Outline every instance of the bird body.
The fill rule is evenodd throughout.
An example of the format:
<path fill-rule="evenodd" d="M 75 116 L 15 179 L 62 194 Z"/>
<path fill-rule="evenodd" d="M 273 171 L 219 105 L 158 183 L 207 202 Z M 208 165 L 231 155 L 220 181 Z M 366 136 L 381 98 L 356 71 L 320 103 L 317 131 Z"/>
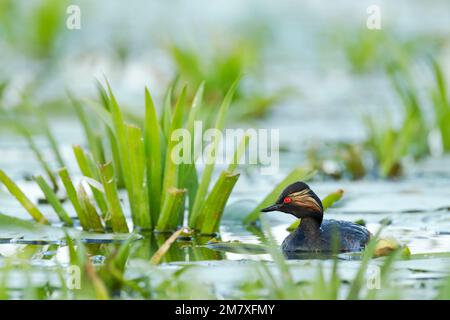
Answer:
<path fill-rule="evenodd" d="M 288 252 L 329 252 L 336 250 L 343 252 L 355 251 L 359 251 L 363 250 L 370 239 L 371 235 L 369 231 L 364 227 L 354 223 L 346 221 L 328 220 L 323 220 L 323 207 L 321 201 L 305 182 L 295 182 L 284 189 L 280 196 L 274 205 L 262 209 L 263 212 L 280 211 L 291 214 L 300 219 L 301 219 L 300 225 L 283 241 L 282 246 L 283 251 Z"/>
<path fill-rule="evenodd" d="M 307 230 L 304 228 L 299 227 L 295 230 L 283 241 L 282 246 L 283 251 L 292 252 L 305 252 L 324 251 L 329 252 L 333 251 L 333 241 L 337 241 L 337 248 L 339 251 L 352 252 L 362 251 L 370 238 L 370 232 L 365 228 L 357 224 L 348 221 L 324 220 L 319 228 L 311 228 Z M 308 223 L 302 220 L 301 224 Z"/>

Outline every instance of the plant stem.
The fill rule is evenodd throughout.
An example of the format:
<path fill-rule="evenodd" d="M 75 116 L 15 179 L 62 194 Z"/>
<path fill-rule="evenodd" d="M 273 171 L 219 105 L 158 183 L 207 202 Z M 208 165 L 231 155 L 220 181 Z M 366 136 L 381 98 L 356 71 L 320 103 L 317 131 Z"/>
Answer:
<path fill-rule="evenodd" d="M 43 224 L 49 224 L 48 220 L 45 217 L 39 209 L 32 203 L 15 183 L 5 174 L 3 170 L 0 170 L 0 181 L 5 185 L 8 190 L 21 204 L 28 212 L 33 218 L 36 221 Z"/>
<path fill-rule="evenodd" d="M 201 230 L 201 234 L 212 234 L 218 231 L 223 211 L 230 195 L 239 177 L 239 173 L 236 173 L 227 171 L 223 171 L 220 176 L 217 182 L 206 199 L 199 219 L 197 221 L 196 229 Z"/>
<path fill-rule="evenodd" d="M 73 222 L 66 211 L 63 207 L 58 197 L 42 176 L 35 176 L 34 179 L 44 194 L 47 200 L 50 204 L 59 218 L 62 222 L 69 226 L 73 226 Z"/>
<path fill-rule="evenodd" d="M 100 166 L 101 176 L 101 180 L 105 191 L 109 213 L 111 220 L 111 224 L 113 232 L 124 233 L 128 233 L 129 231 L 123 211 L 121 205 L 117 190 L 113 166 L 111 162 L 107 163 L 107 164 Z"/>
<path fill-rule="evenodd" d="M 183 218 L 185 199 L 186 189 L 178 189 L 173 187 L 168 189 L 159 219 L 155 230 L 162 231 L 167 231 L 176 229 L 182 222 Z"/>

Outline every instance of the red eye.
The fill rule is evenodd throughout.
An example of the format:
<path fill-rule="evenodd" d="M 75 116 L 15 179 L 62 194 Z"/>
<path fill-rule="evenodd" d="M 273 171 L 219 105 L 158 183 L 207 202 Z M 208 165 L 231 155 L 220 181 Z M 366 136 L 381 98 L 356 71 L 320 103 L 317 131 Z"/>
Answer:
<path fill-rule="evenodd" d="M 291 198 L 287 197 L 285 197 L 283 201 L 286 205 L 287 204 L 291 203 L 292 199 L 291 201 Z"/>

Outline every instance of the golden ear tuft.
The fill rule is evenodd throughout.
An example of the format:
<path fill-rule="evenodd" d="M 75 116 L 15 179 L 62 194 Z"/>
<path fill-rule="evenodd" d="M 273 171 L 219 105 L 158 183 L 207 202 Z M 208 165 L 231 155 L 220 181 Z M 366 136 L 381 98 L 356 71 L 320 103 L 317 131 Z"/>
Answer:
<path fill-rule="evenodd" d="M 289 196 L 292 200 L 292 202 L 298 206 L 303 207 L 311 211 L 323 212 L 322 211 L 322 209 L 318 202 L 311 196 L 309 192 L 311 190 L 307 189 L 294 193 L 290 194 Z"/>

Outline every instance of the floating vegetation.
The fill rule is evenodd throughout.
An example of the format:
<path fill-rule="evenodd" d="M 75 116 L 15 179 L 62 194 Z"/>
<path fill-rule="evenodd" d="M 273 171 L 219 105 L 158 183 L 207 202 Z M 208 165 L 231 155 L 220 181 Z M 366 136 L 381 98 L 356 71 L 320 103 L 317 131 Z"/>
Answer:
<path fill-rule="evenodd" d="M 382 238 L 377 241 L 377 243 L 374 252 L 374 256 L 378 257 L 383 256 L 387 256 L 393 253 L 394 251 L 399 250 L 404 257 L 407 257 L 411 255 L 409 248 L 406 246 L 401 246 L 396 239 L 392 238 Z"/>

